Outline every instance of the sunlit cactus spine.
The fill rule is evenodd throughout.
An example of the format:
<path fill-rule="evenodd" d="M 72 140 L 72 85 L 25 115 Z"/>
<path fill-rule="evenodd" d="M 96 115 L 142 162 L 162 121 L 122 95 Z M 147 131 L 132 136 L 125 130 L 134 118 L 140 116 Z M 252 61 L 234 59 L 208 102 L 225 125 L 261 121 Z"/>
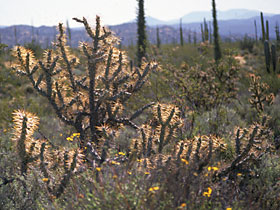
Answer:
<path fill-rule="evenodd" d="M 14 128 L 14 136 L 13 140 L 16 141 L 17 145 L 17 152 L 19 156 L 21 174 L 23 175 L 27 174 L 28 164 L 36 160 L 40 156 L 36 156 L 32 155 L 35 149 L 35 143 L 32 138 L 32 136 L 34 132 L 38 127 L 39 122 L 39 118 L 32 114 L 28 112 L 26 112 L 22 110 L 19 110 L 15 111 L 13 115 L 14 115 L 13 120 L 15 125 Z"/>

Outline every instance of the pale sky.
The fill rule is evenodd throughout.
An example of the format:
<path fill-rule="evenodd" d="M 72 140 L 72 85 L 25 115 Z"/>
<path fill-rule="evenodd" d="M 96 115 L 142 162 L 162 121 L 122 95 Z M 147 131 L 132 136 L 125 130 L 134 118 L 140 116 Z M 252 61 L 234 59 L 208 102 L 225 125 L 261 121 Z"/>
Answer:
<path fill-rule="evenodd" d="M 82 18 L 84 16 L 90 20 L 89 22 L 94 23 L 95 15 L 101 16 L 102 24 L 112 25 L 130 21 L 136 18 L 137 0 L 0 0 L 0 25 L 5 26 L 20 24 L 25 24 L 37 26 L 45 25 L 49 26 L 56 25 L 60 22 L 66 22 L 67 18 L 69 21 L 70 27 L 82 26 L 71 19 L 74 17 Z M 154 17 L 163 20 L 170 20 L 179 18 L 188 13 L 195 11 L 211 11 L 211 0 L 145 0 L 145 9 L 146 15 Z M 224 10 L 242 8 L 256 10 L 260 10 L 264 12 L 280 14 L 280 0 L 216 0 L 217 10 Z"/>

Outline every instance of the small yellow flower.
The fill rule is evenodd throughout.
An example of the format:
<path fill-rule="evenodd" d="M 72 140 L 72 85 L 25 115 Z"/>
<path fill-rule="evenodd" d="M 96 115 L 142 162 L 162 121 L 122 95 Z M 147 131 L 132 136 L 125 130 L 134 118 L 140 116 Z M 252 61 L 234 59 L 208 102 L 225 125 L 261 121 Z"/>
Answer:
<path fill-rule="evenodd" d="M 208 192 L 203 192 L 203 196 L 208 197 L 210 197 L 212 192 L 212 190 L 209 186 L 208 188 Z"/>
<path fill-rule="evenodd" d="M 127 171 L 127 172 L 130 176 L 132 173 L 133 172 Z"/>
<path fill-rule="evenodd" d="M 144 159 L 136 159 L 138 160 L 136 161 L 141 163 L 143 160 Z"/>
<path fill-rule="evenodd" d="M 96 170 L 100 172 L 101 171 L 101 167 L 96 167 Z"/>
<path fill-rule="evenodd" d="M 237 176 L 242 176 L 242 173 L 237 173 Z"/>
<path fill-rule="evenodd" d="M 149 175 L 151 173 L 149 172 L 145 172 L 145 175 Z"/>
<path fill-rule="evenodd" d="M 183 203 L 179 206 L 182 207 L 186 207 L 186 203 Z"/>
<path fill-rule="evenodd" d="M 181 161 L 187 165 L 190 163 L 185 159 L 182 158 Z"/>
<path fill-rule="evenodd" d="M 120 163 L 115 161 L 111 161 L 111 164 L 116 165 L 120 165 Z"/>
<path fill-rule="evenodd" d="M 208 171 L 214 170 L 212 171 L 218 171 L 220 169 L 217 167 L 208 167 Z"/>
<path fill-rule="evenodd" d="M 121 152 L 120 152 L 117 154 L 124 156 L 125 156 L 125 153 Z"/>
<path fill-rule="evenodd" d="M 232 208 L 228 207 L 230 208 L 226 208 L 226 210 L 232 210 Z"/>
<path fill-rule="evenodd" d="M 113 178 L 116 179 L 119 177 L 117 175 L 113 175 Z"/>
<path fill-rule="evenodd" d="M 80 135 L 80 133 L 73 133 L 72 136 L 75 137 L 75 136 L 79 137 Z"/>
<path fill-rule="evenodd" d="M 73 141 L 73 138 L 69 137 L 67 137 L 66 140 L 69 141 Z"/>
<path fill-rule="evenodd" d="M 42 181 L 44 182 L 46 182 L 50 179 L 46 178 L 43 178 Z"/>
<path fill-rule="evenodd" d="M 63 135 L 61 132 L 60 134 L 61 138 Z"/>
<path fill-rule="evenodd" d="M 159 187 L 157 186 L 155 187 L 153 187 L 149 188 L 150 193 L 151 192 L 160 190 L 159 189 Z"/>

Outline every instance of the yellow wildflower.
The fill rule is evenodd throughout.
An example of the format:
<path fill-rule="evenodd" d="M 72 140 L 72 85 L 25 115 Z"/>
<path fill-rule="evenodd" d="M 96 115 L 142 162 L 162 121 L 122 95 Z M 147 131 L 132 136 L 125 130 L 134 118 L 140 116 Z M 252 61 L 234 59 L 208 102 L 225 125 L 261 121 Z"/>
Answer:
<path fill-rule="evenodd" d="M 120 152 L 117 154 L 124 156 L 125 156 L 125 153 L 121 152 Z"/>
<path fill-rule="evenodd" d="M 153 187 L 149 188 L 150 193 L 151 192 L 159 190 L 159 187 L 157 186 L 155 187 Z"/>
<path fill-rule="evenodd" d="M 100 167 L 96 167 L 97 172 L 98 171 L 101 171 L 101 168 Z"/>
<path fill-rule="evenodd" d="M 237 176 L 242 176 L 242 174 L 241 173 L 237 173 Z"/>
<path fill-rule="evenodd" d="M 111 161 L 111 164 L 116 165 L 120 165 L 120 163 L 115 161 Z"/>
<path fill-rule="evenodd" d="M 79 137 L 80 135 L 80 133 L 73 133 L 72 136 L 75 137 L 75 136 Z"/>
<path fill-rule="evenodd" d="M 182 158 L 181 161 L 187 165 L 190 163 L 185 159 Z"/>
<path fill-rule="evenodd" d="M 204 196 L 207 197 L 205 196 L 210 197 L 211 196 L 212 190 L 209 186 L 208 188 L 208 192 L 203 192 L 203 196 Z"/>
<path fill-rule="evenodd" d="M 149 175 L 151 173 L 149 172 L 145 172 L 145 175 Z"/>
<path fill-rule="evenodd" d="M 69 141 L 73 141 L 73 138 L 69 137 L 67 137 L 66 140 Z"/>
<path fill-rule="evenodd" d="M 183 203 L 179 206 L 182 207 L 186 207 L 186 203 Z"/>
<path fill-rule="evenodd" d="M 232 210 L 232 208 L 226 208 L 226 210 Z"/>
<path fill-rule="evenodd" d="M 46 182 L 50 179 L 46 178 L 43 178 L 42 181 L 44 182 Z"/>
<path fill-rule="evenodd" d="M 220 169 L 217 167 L 208 167 L 208 171 L 214 170 L 212 171 L 218 171 Z"/>
<path fill-rule="evenodd" d="M 117 175 L 113 175 L 113 178 L 116 179 L 118 178 Z"/>
<path fill-rule="evenodd" d="M 130 175 L 133 173 L 129 171 L 127 173 Z"/>

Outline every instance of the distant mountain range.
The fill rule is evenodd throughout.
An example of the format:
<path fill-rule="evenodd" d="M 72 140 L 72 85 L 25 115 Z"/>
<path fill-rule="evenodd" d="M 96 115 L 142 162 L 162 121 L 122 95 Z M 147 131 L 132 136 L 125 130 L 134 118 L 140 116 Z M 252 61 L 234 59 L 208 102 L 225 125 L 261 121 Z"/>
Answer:
<path fill-rule="evenodd" d="M 189 13 L 178 19 L 168 21 L 164 21 L 148 16 L 146 19 L 147 25 L 152 26 L 170 25 L 179 24 L 180 19 L 182 19 L 182 23 L 187 23 L 202 22 L 204 18 L 209 21 L 210 20 L 212 20 L 212 12 L 210 11 L 196 11 L 198 12 L 193 12 Z M 234 20 L 247 19 L 258 16 L 260 15 L 260 11 L 256 10 L 238 9 L 231 9 L 233 10 L 222 11 L 218 11 L 217 18 L 218 16 L 218 20 Z M 264 16 L 272 16 L 277 14 L 265 13 L 264 12 Z"/>
<path fill-rule="evenodd" d="M 252 37 L 255 37 L 254 21 L 256 20 L 257 24 L 258 36 L 260 37 L 261 32 L 260 17 L 260 11 L 245 10 L 231 10 L 224 12 L 218 12 L 219 33 L 223 39 L 227 38 L 233 40 L 242 38 L 246 34 Z M 55 27 L 42 26 L 40 27 L 35 27 L 24 25 L 16 25 L 18 26 L 0 27 L 0 42 L 4 43 L 11 47 L 17 43 L 22 45 L 26 43 L 30 43 L 33 39 L 39 44 L 44 47 L 50 46 L 51 42 L 55 39 L 57 32 Z M 179 43 L 179 20 L 167 21 L 161 21 L 151 17 L 146 17 L 147 25 L 147 33 L 150 43 L 156 43 L 156 30 L 155 26 L 159 26 L 160 36 L 162 43 Z M 200 25 L 205 17 L 208 21 L 212 21 L 211 12 L 194 12 L 183 16 L 183 32 L 185 41 L 187 42 L 190 37 L 192 41 L 194 36 L 196 36 L 197 41 L 200 41 L 201 35 Z M 117 36 L 121 38 L 123 46 L 124 45 L 136 44 L 136 37 L 137 26 L 135 22 L 130 22 L 118 25 L 110 26 L 109 27 Z M 89 38 L 83 28 L 73 28 L 71 36 L 72 37 L 71 44 L 73 47 L 77 47 L 80 41 L 89 41 Z M 280 22 L 280 15 L 264 14 L 265 20 L 269 20 L 269 30 L 271 38 L 275 38 L 275 25 Z"/>

